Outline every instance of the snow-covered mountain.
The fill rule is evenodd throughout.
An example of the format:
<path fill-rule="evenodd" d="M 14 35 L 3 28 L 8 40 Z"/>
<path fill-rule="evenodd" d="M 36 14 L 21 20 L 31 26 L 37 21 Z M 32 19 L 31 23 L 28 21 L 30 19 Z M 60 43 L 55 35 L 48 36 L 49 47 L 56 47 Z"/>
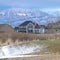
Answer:
<path fill-rule="evenodd" d="M 16 26 L 27 20 L 30 20 L 36 22 L 40 24 L 42 24 L 46 25 L 47 23 L 48 21 L 48 23 L 53 21 L 54 23 L 56 18 L 57 18 L 56 15 L 53 15 L 42 11 L 37 9 L 36 10 L 32 9 L 26 9 L 14 8 L 10 8 L 12 9 L 3 10 L 5 11 L 0 11 L 0 24 L 4 24 L 2 23 L 7 24 L 9 24 L 13 26 Z"/>

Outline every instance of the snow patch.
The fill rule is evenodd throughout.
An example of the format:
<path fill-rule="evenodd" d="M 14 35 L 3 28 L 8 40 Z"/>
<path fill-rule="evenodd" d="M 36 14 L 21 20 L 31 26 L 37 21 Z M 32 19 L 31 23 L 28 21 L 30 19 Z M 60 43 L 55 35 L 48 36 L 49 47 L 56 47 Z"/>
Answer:
<path fill-rule="evenodd" d="M 23 13 L 19 13 L 16 15 L 21 16 L 27 16 L 27 14 Z"/>
<path fill-rule="evenodd" d="M 6 57 L 6 58 L 10 56 L 12 57 L 13 56 L 19 56 L 32 53 L 37 51 L 43 48 L 41 47 L 43 46 L 33 45 L 20 45 L 16 46 L 6 46 L 0 47 L 0 57 Z"/>

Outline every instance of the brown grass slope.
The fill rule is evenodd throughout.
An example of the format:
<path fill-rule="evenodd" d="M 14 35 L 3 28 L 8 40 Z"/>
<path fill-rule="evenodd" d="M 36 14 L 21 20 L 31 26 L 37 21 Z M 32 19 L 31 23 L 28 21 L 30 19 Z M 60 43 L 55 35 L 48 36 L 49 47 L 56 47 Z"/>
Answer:
<path fill-rule="evenodd" d="M 0 43 L 5 43 L 9 41 L 10 42 L 11 42 L 15 43 L 16 41 L 20 42 L 21 41 L 25 41 L 38 40 L 49 40 L 47 39 L 51 40 L 55 39 L 56 40 L 60 40 L 60 34 L 35 34 L 27 33 L 23 33 L 19 32 L 21 33 L 15 32 L 11 32 L 13 33 L 0 33 Z M 8 44 L 9 44 L 9 43 L 8 42 Z"/>
<path fill-rule="evenodd" d="M 0 24 L 0 33 L 3 32 L 13 32 L 14 31 L 13 27 L 7 24 Z"/>

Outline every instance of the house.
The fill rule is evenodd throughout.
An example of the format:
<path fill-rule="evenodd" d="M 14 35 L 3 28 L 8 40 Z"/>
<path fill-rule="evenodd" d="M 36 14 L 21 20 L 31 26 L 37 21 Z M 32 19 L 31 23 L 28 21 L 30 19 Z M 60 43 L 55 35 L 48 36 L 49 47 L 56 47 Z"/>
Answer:
<path fill-rule="evenodd" d="M 0 24 L 0 33 L 3 32 L 5 33 L 6 31 L 6 33 L 11 32 L 15 31 L 14 30 L 10 25 L 6 24 Z"/>
<path fill-rule="evenodd" d="M 31 21 L 26 21 L 24 22 L 14 29 L 16 29 L 16 31 L 20 32 L 33 33 L 44 33 L 45 31 L 45 26 L 44 25 L 40 25 Z"/>

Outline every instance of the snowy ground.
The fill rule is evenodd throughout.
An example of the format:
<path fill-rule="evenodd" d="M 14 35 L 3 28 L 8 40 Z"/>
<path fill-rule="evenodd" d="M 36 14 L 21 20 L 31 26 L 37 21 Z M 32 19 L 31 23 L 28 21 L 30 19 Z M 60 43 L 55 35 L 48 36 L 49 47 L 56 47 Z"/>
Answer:
<path fill-rule="evenodd" d="M 33 53 L 38 51 L 39 50 L 43 48 L 43 46 L 40 46 L 36 44 L 30 45 L 22 44 L 24 45 L 20 45 L 10 46 L 6 46 L 0 47 L 0 58 L 5 58 L 18 57 L 24 57 L 24 55 L 27 56 L 28 56 L 28 55 L 25 54 L 28 54 Z M 30 56 L 31 56 L 30 54 L 29 57 Z M 35 56 L 34 54 L 33 56 Z"/>

